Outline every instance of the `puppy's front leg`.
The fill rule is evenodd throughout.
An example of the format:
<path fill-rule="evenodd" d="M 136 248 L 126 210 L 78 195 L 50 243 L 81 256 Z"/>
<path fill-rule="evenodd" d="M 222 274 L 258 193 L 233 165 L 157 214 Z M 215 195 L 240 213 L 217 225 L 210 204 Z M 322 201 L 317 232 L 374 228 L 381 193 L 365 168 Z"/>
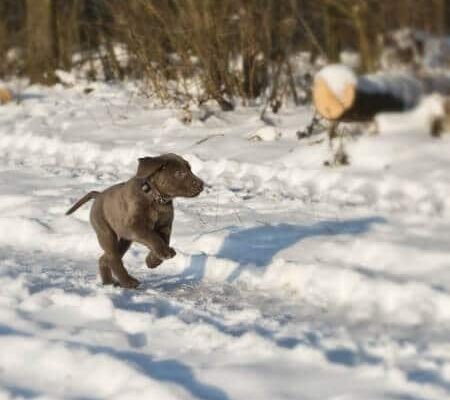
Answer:
<path fill-rule="evenodd" d="M 150 251 L 146 258 L 146 263 L 148 267 L 152 269 L 155 268 L 161 264 L 164 261 L 152 252 L 154 251 Z M 158 232 L 165 243 L 169 246 L 170 242 L 171 232 L 172 229 L 171 224 L 169 224 L 159 229 Z M 176 252 L 171 248 L 173 251 L 175 256 Z"/>
<path fill-rule="evenodd" d="M 164 239 L 158 233 L 153 230 L 146 228 L 140 228 L 134 232 L 135 236 L 133 240 L 145 245 L 153 252 L 158 259 L 162 260 L 169 259 L 175 256 L 176 254 L 175 250 L 168 246 Z"/>

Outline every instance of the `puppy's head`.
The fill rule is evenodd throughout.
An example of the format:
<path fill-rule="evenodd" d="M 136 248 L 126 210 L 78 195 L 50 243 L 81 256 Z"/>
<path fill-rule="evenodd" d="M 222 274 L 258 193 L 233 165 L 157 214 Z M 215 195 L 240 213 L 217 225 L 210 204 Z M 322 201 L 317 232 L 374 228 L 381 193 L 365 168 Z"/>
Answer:
<path fill-rule="evenodd" d="M 189 163 L 181 157 L 175 154 L 167 154 L 156 157 L 147 157 L 139 158 L 139 163 L 136 176 L 139 178 L 149 179 L 151 182 L 162 195 L 172 198 L 177 197 L 194 197 L 199 195 L 203 190 L 204 185 L 203 181 L 192 172 Z"/>

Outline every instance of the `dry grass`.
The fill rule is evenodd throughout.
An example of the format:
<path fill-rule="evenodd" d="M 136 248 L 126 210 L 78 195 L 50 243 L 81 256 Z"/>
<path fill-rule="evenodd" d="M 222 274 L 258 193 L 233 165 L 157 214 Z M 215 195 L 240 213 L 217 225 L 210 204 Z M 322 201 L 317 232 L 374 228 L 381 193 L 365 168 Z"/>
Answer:
<path fill-rule="evenodd" d="M 164 101 L 201 102 L 213 99 L 225 110 L 232 109 L 236 102 L 251 104 L 257 99 L 264 101 L 276 111 L 288 97 L 299 103 L 298 71 L 292 60 L 300 51 L 308 51 L 314 59 L 319 56 L 335 62 L 342 50 L 351 49 L 360 52 L 362 70 L 370 71 L 378 68 L 380 46 L 385 32 L 402 27 L 410 27 L 440 33 L 447 31 L 449 24 L 446 17 L 450 10 L 450 0 L 400 0 L 396 2 L 384 0 L 213 0 L 1 0 L 0 5 L 0 50 L 4 55 L 13 48 L 22 49 L 23 59 L 15 60 L 14 66 L 5 62 L 0 65 L 0 76 L 25 74 L 37 80 L 55 68 L 70 69 L 75 66 L 72 57 L 75 53 L 83 55 L 77 62 L 92 65 L 91 78 L 96 79 L 94 64 L 100 59 L 105 79 L 139 78 L 145 82 L 147 90 Z M 50 20 L 52 34 L 33 32 L 33 18 Z M 37 62 L 37 53 L 31 50 L 34 42 L 41 42 L 40 47 L 48 50 L 44 61 Z M 118 43 L 125 45 L 128 53 L 128 63 L 122 64 L 115 49 Z"/>

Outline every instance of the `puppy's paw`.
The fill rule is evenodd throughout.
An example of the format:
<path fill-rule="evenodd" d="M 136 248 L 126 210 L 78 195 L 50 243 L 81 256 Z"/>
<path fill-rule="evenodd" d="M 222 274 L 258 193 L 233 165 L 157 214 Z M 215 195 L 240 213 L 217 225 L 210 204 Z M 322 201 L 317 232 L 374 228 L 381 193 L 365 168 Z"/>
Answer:
<path fill-rule="evenodd" d="M 155 252 L 158 259 L 164 260 L 172 258 L 176 255 L 176 251 L 171 247 L 167 246 L 166 247 L 159 249 Z"/>
<path fill-rule="evenodd" d="M 151 252 L 146 258 L 146 263 L 148 268 L 152 269 L 157 267 L 164 261 L 154 256 Z"/>
<path fill-rule="evenodd" d="M 174 248 L 170 247 L 169 248 L 170 257 L 168 258 L 172 258 L 175 257 L 177 253 L 176 252 Z"/>
<path fill-rule="evenodd" d="M 128 279 L 120 281 L 119 283 L 120 287 L 131 289 L 134 289 L 138 287 L 140 283 L 140 281 L 135 278 L 131 276 L 129 276 Z"/>
<path fill-rule="evenodd" d="M 114 278 L 111 277 L 111 279 L 107 279 L 103 281 L 102 280 L 102 285 L 106 286 L 111 285 L 116 286 L 114 287 L 120 286 L 120 285 L 119 281 Z"/>

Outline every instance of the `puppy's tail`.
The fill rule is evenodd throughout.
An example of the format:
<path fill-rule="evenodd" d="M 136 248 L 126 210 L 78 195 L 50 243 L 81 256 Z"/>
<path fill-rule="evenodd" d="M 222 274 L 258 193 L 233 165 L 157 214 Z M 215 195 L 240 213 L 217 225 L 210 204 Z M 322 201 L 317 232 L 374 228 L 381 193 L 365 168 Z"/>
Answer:
<path fill-rule="evenodd" d="M 73 205 L 65 214 L 68 215 L 72 214 L 75 211 L 85 203 L 91 200 L 92 199 L 94 199 L 101 193 L 97 191 L 92 191 L 90 192 L 84 196 Z"/>

